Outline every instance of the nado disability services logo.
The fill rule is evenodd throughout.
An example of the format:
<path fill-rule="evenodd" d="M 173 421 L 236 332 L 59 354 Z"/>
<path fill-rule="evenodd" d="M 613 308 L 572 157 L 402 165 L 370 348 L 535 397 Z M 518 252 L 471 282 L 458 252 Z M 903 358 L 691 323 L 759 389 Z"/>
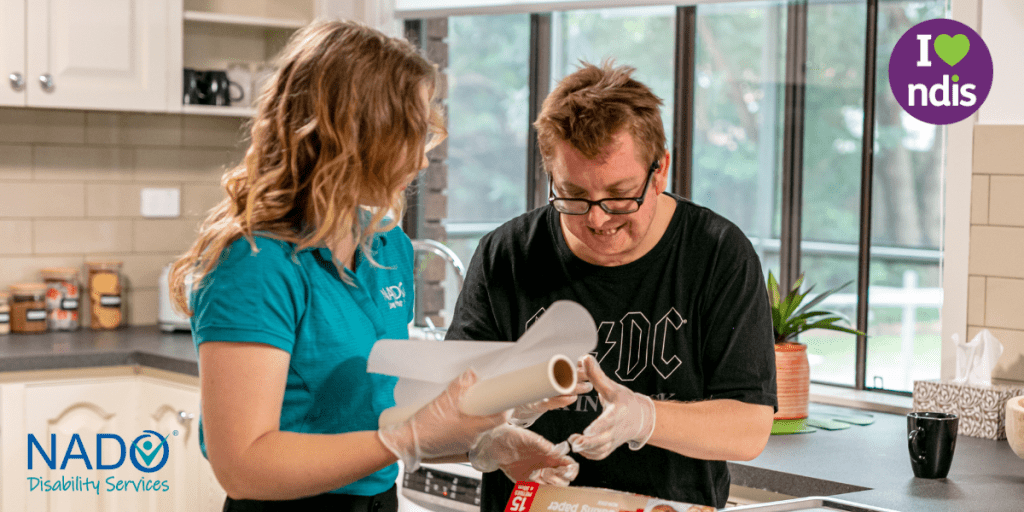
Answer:
<path fill-rule="evenodd" d="M 81 434 L 76 433 L 67 438 L 66 446 L 62 440 L 59 444 L 56 433 L 49 434 L 49 444 L 30 433 L 27 437 L 27 470 L 41 469 L 39 462 L 51 471 L 69 469 L 69 462 L 77 465 L 76 470 L 117 470 L 130 461 L 131 466 L 142 473 L 151 474 L 161 470 L 168 463 L 170 452 L 168 437 L 152 430 L 146 430 L 128 443 L 120 435 L 111 433 L 96 433 L 94 439 L 84 440 Z M 144 478 L 124 480 L 112 475 L 102 480 L 79 476 L 51 475 L 49 479 L 43 476 L 28 476 L 29 491 L 49 492 L 53 491 L 92 492 L 140 492 L 147 491 L 166 492 L 170 490 L 169 481 Z M 176 429 L 171 435 L 179 435 Z"/>
<path fill-rule="evenodd" d="M 978 110 L 989 94 L 993 79 L 993 62 L 988 49 L 979 34 L 966 25 L 954 20 L 940 18 L 924 21 L 910 28 L 896 43 L 889 61 L 889 83 L 894 96 L 906 112 L 918 120 L 935 125 L 951 124 L 967 118 Z"/>

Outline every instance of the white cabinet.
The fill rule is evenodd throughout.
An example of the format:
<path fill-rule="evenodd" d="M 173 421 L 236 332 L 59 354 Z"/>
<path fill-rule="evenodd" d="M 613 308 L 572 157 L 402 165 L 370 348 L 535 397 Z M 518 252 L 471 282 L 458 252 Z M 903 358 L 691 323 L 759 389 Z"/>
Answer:
<path fill-rule="evenodd" d="M 199 392 L 197 378 L 146 370 L 137 376 L 135 368 L 84 370 L 30 375 L 0 384 L 0 510 L 14 512 L 60 511 L 73 510 L 84 512 L 184 512 L 221 510 L 224 496 L 198 446 Z M 46 492 L 46 481 L 71 487 L 65 490 Z M 27 468 L 26 454 L 34 466 Z"/>
<path fill-rule="evenodd" d="M 216 481 L 210 466 L 201 453 L 198 442 L 200 401 L 199 389 L 195 387 L 148 377 L 141 376 L 138 384 L 139 398 L 139 431 L 151 430 L 163 434 L 171 447 L 168 463 L 160 470 L 161 478 L 174 488 L 173 492 L 152 493 L 145 497 L 139 510 L 167 512 L 206 511 L 222 510 L 225 494 Z"/>
<path fill-rule="evenodd" d="M 0 506 L 5 511 L 39 511 L 82 510 L 112 512 L 137 510 L 137 496 L 123 493 L 64 491 L 46 492 L 45 481 L 86 481 L 101 483 L 108 477 L 127 478 L 126 470 L 99 470 L 99 464 L 113 465 L 121 452 L 113 439 L 101 445 L 108 452 L 100 458 L 96 448 L 97 434 L 118 433 L 130 443 L 134 437 L 137 413 L 131 408 L 137 399 L 131 376 L 105 376 L 68 381 L 47 379 L 31 382 L 4 384 L 2 390 L 3 401 L 0 405 L 0 435 L 3 447 L 3 467 L 0 476 L 4 484 Z M 30 434 L 38 441 L 38 446 L 32 446 Z M 31 470 L 27 467 L 26 454 L 33 465 Z"/>
<path fill-rule="evenodd" d="M 3 81 L 0 85 L 0 105 L 13 106 L 25 106 L 25 78 L 26 74 L 25 61 L 25 0 L 0 0 L 0 73 Z"/>
<path fill-rule="evenodd" d="M 169 27 L 167 22 L 170 0 L 0 0 L 0 70 L 5 78 L 0 104 L 6 105 L 58 108 L 147 111 L 166 110 L 169 73 Z M 10 77 L 19 73 L 25 82 L 19 86 Z"/>

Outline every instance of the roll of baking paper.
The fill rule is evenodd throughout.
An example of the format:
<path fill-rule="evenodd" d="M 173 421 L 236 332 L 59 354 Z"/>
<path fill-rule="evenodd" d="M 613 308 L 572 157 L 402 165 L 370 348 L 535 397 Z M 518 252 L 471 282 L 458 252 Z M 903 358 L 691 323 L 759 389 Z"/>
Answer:
<path fill-rule="evenodd" d="M 460 406 L 462 412 L 469 415 L 480 416 L 495 414 L 517 406 L 553 397 L 572 393 L 576 386 L 577 377 L 575 365 L 569 358 L 563 355 L 555 355 L 545 362 L 483 380 L 470 387 L 464 396 Z M 393 407 L 382 412 L 379 419 L 379 427 L 396 424 L 408 418 L 426 404 L 415 405 L 417 406 Z"/>

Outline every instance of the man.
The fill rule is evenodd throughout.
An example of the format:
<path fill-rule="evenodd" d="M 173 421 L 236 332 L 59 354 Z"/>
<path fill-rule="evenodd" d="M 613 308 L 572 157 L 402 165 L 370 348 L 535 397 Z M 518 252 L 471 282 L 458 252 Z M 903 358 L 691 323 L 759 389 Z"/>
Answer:
<path fill-rule="evenodd" d="M 586 65 L 564 79 L 548 97 L 535 124 L 549 184 L 550 204 L 513 219 L 483 238 L 473 258 L 447 334 L 448 339 L 515 340 L 556 300 L 570 299 L 585 306 L 598 324 L 598 346 L 581 364 L 596 393 L 582 394 L 566 407 L 553 409 L 536 419 L 530 428 L 554 444 L 568 440 L 579 466 L 573 485 L 609 488 L 672 500 L 724 507 L 730 480 L 725 460 L 752 460 L 767 443 L 776 402 L 773 340 L 769 304 L 760 264 L 750 242 L 734 224 L 705 208 L 665 192 L 670 161 L 659 110 L 661 102 L 646 86 L 631 78 L 632 68 Z M 499 472 L 484 474 L 482 512 L 502 511 L 514 484 Z"/>

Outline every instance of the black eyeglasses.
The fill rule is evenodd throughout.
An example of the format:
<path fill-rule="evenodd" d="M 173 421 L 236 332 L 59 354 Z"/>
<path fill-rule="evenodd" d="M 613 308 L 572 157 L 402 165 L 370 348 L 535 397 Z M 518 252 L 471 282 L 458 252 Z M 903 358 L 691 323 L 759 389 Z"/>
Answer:
<path fill-rule="evenodd" d="M 552 181 L 549 176 L 549 201 L 559 213 L 571 215 L 585 215 L 593 205 L 597 205 L 605 212 L 609 214 L 629 214 L 638 211 L 643 203 L 654 172 L 660 168 L 660 162 L 656 159 L 650 166 L 643 190 L 639 197 L 627 198 L 606 198 L 594 201 L 580 198 L 558 198 L 554 194 Z"/>

